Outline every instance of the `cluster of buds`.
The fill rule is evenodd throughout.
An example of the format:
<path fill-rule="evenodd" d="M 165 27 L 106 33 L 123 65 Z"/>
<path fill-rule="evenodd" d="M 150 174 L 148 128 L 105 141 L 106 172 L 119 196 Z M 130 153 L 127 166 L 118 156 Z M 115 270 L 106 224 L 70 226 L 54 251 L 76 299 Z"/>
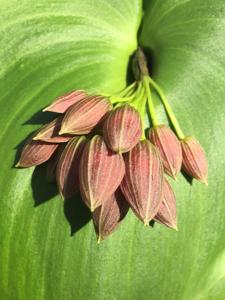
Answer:
<path fill-rule="evenodd" d="M 130 86 L 116 96 L 88 95 L 84 90 L 77 90 L 59 98 L 43 110 L 58 113 L 58 117 L 38 130 L 28 141 L 22 151 L 17 167 L 30 167 L 39 165 L 47 162 L 47 178 L 51 181 L 56 180 L 59 192 L 65 201 L 79 191 L 83 201 L 92 213 L 94 227 L 99 241 L 105 238 L 114 231 L 127 214 L 129 207 L 146 226 L 152 220 L 177 230 L 176 207 L 176 202 L 174 193 L 166 177 L 168 175 L 175 179 L 182 168 L 188 175 L 206 183 L 207 179 L 207 164 L 204 151 L 195 138 L 177 136 L 168 126 L 155 124 L 148 130 L 146 136 L 143 120 L 143 109 L 148 100 L 151 107 L 149 83 L 151 84 L 152 80 L 146 72 L 146 66 L 143 62 L 143 53 L 138 50 L 138 79 Z M 157 89 L 157 85 L 153 81 L 153 84 Z M 149 110 L 152 114 L 152 106 Z M 141 107 L 141 111 L 137 108 Z"/>

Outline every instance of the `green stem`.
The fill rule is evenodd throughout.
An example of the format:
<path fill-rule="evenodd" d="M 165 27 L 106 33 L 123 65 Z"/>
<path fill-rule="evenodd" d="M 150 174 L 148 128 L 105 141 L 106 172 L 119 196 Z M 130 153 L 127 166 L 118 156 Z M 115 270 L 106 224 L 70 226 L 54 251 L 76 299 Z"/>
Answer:
<path fill-rule="evenodd" d="M 142 140 L 146 139 L 145 138 L 145 120 L 146 104 L 147 99 L 146 95 L 147 96 L 144 87 L 142 90 L 142 96 L 141 96 L 142 98 L 139 112 L 141 116 L 142 124 Z"/>
<path fill-rule="evenodd" d="M 133 99 L 130 104 L 137 109 L 138 109 L 138 106 L 142 90 L 142 82 L 140 82 L 139 81 L 138 86 L 134 95 Z"/>
<path fill-rule="evenodd" d="M 143 81 L 145 88 L 145 89 L 147 96 L 149 111 L 151 118 L 153 126 L 158 126 L 159 124 L 155 110 L 153 101 L 150 89 L 149 82 L 149 76 L 143 76 Z"/>
<path fill-rule="evenodd" d="M 134 82 L 123 90 L 117 95 L 114 96 L 122 97 L 121 98 L 125 96 L 131 92 L 137 83 L 136 81 Z"/>
<path fill-rule="evenodd" d="M 125 103 L 123 102 L 129 102 L 133 100 L 134 96 L 134 94 L 129 97 L 127 97 L 121 98 L 122 97 L 113 96 L 109 97 L 110 100 L 112 104 L 114 104 L 119 102 L 123 103 L 121 102 Z"/>
<path fill-rule="evenodd" d="M 137 98 L 138 100 L 142 89 L 142 84 L 139 80 L 138 85 L 138 86 L 134 94 L 134 99 L 132 101 L 133 103 L 136 102 Z"/>
<path fill-rule="evenodd" d="M 142 125 L 142 139 L 145 139 L 145 128 L 144 119 L 145 113 L 146 99 L 145 90 L 142 82 L 140 82 L 138 86 L 136 94 L 134 100 L 129 104 L 131 105 L 138 111 L 141 117 Z"/>
<path fill-rule="evenodd" d="M 126 93 L 127 94 L 122 97 L 129 97 L 135 94 L 137 89 L 138 88 L 134 89 L 134 88 L 130 90 Z"/>
<path fill-rule="evenodd" d="M 148 77 L 148 80 L 149 82 L 156 91 L 160 97 L 168 115 L 174 128 L 179 139 L 183 139 L 185 136 L 181 129 L 177 119 L 176 120 L 175 114 L 174 114 L 170 105 L 165 95 L 159 86 L 152 78 Z"/>

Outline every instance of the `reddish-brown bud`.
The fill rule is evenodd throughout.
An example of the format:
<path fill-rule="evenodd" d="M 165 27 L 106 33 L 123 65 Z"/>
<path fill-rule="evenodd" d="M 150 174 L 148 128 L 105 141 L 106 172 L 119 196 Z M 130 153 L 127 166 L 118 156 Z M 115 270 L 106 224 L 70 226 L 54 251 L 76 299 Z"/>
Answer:
<path fill-rule="evenodd" d="M 143 221 L 146 226 L 149 222 L 149 221 L 153 219 L 157 212 L 162 201 L 163 173 L 163 168 L 158 151 L 153 144 L 152 144 L 147 140 L 139 142 L 129 153 L 124 154 L 125 160 L 125 175 L 120 187 L 124 195 L 137 217 Z"/>
<path fill-rule="evenodd" d="M 44 109 L 43 110 L 43 111 L 47 111 L 59 113 L 63 113 L 71 106 L 87 96 L 87 94 L 82 90 L 77 90 L 72 92 L 71 92 L 62 96 L 57 98 L 52 104 Z"/>
<path fill-rule="evenodd" d="M 162 125 L 151 128 L 149 132 L 149 140 L 158 148 L 163 163 L 164 169 L 166 173 L 174 178 L 176 178 L 177 174 L 180 172 L 182 163 L 182 152 L 180 143 L 173 131 L 168 127 L 164 125 Z"/>
<path fill-rule="evenodd" d="M 93 211 L 111 196 L 116 190 L 120 184 L 123 178 L 125 170 L 124 163 L 122 155 L 112 152 L 106 145 L 102 137 L 97 135 L 88 142 L 84 149 L 81 159 L 79 170 L 80 189 L 82 198 L 88 207 Z"/>
<path fill-rule="evenodd" d="M 34 140 L 38 140 L 47 142 L 52 143 L 62 143 L 66 142 L 71 139 L 71 135 L 59 135 L 59 133 L 61 126 L 62 121 L 62 117 L 58 117 L 51 122 L 45 125 L 40 129 L 39 130 L 37 134 L 33 139 Z"/>
<path fill-rule="evenodd" d="M 104 201 L 102 205 L 96 208 L 96 209 L 93 213 L 93 221 L 95 228 L 96 233 L 98 237 L 98 242 L 99 242 L 104 239 L 108 236 L 114 231 L 116 230 L 119 224 L 125 217 L 128 211 L 129 207 L 129 206 L 123 195 L 119 189 L 116 192 L 105 201 Z"/>
<path fill-rule="evenodd" d="M 57 167 L 56 173 L 56 177 L 59 191 L 63 198 L 69 198 L 75 194 L 79 189 L 79 165 L 82 152 L 86 142 L 86 138 L 84 136 L 80 137 L 74 137 L 66 146 L 60 157 Z"/>
<path fill-rule="evenodd" d="M 109 114 L 107 118 L 104 123 L 103 132 L 104 138 L 107 144 L 112 150 L 116 152 L 123 153 L 127 152 L 135 146 L 140 140 L 142 132 L 141 118 L 137 110 L 129 105 L 127 104 L 117 108 Z"/>
<path fill-rule="evenodd" d="M 20 159 L 16 166 L 17 167 L 29 167 L 39 165 L 47 161 L 52 155 L 58 146 L 57 144 L 46 143 L 46 142 L 30 140 L 27 143 L 24 147 L 22 151 Z"/>
<path fill-rule="evenodd" d="M 177 226 L 176 209 L 176 200 L 175 195 L 168 181 L 164 177 L 163 190 L 163 200 L 155 217 L 154 218 L 155 221 L 163 225 L 165 225 L 176 230 L 177 230 Z"/>
<path fill-rule="evenodd" d="M 182 152 L 183 157 L 182 166 L 182 170 L 188 175 L 206 184 L 207 186 L 208 168 L 208 167 L 206 158 L 205 153 L 202 147 L 198 141 L 195 138 L 191 137 L 186 137 L 185 139 L 181 140 Z"/>
<path fill-rule="evenodd" d="M 102 119 L 105 115 L 112 107 L 110 102 L 108 99 L 101 96 L 89 96 L 70 107 L 66 113 L 63 120 L 61 129 L 60 134 L 86 134 L 90 132 Z"/>
<path fill-rule="evenodd" d="M 60 157 L 65 147 L 65 144 L 60 144 L 57 149 L 50 158 L 47 163 L 46 176 L 47 181 L 50 182 L 50 183 L 55 181 L 56 177 L 56 168 Z"/>

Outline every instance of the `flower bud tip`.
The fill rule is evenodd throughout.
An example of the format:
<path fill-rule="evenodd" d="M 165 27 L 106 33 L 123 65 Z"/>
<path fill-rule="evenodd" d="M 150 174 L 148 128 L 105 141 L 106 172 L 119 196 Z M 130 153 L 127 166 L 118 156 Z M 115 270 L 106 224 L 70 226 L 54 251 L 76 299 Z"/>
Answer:
<path fill-rule="evenodd" d="M 208 186 L 208 181 L 205 179 L 201 180 L 201 182 L 207 186 Z"/>
<path fill-rule="evenodd" d="M 174 226 L 173 229 L 178 232 L 179 231 L 177 226 Z"/>
<path fill-rule="evenodd" d="M 61 192 L 60 191 L 60 195 L 63 201 L 65 201 L 65 198 Z"/>
<path fill-rule="evenodd" d="M 177 183 L 179 181 L 176 175 L 174 175 L 173 178 Z"/>
<path fill-rule="evenodd" d="M 148 220 L 144 220 L 144 225 L 145 227 L 149 226 L 149 221 Z"/>
<path fill-rule="evenodd" d="M 65 134 L 67 132 L 60 130 L 58 134 L 61 135 Z"/>
<path fill-rule="evenodd" d="M 175 222 L 174 225 L 170 226 L 170 228 L 175 230 L 177 233 L 179 231 L 178 228 L 177 224 Z"/>

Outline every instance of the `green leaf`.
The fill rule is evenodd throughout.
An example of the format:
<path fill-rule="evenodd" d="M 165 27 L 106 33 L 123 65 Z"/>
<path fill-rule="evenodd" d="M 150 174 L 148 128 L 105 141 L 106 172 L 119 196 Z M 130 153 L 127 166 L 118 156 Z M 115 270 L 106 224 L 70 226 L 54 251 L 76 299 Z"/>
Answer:
<path fill-rule="evenodd" d="M 174 232 L 157 224 L 152 228 L 145 228 L 130 212 L 117 231 L 98 246 L 89 214 L 78 197 L 74 203 L 64 205 L 57 194 L 55 185 L 46 183 L 44 168 L 17 170 L 13 168 L 17 145 L 42 123 L 52 119 L 51 114 L 39 112 L 56 97 L 77 88 L 106 93 L 120 90 L 125 85 L 129 58 L 137 46 L 137 35 L 142 13 L 141 0 L 87 0 L 59 1 L 41 0 L 37 2 L 25 0 L 1 0 L 0 23 L 0 59 L 1 63 L 0 76 L 0 140 L 0 193 L 1 197 L 0 212 L 0 287 L 1 299 L 58 299 L 110 299 L 163 299 L 195 300 L 202 299 L 224 300 L 225 286 L 225 209 L 224 116 L 225 109 L 224 94 L 225 40 L 224 27 L 225 5 L 223 0 L 160 0 L 145 1 L 143 23 L 139 35 L 140 43 L 150 52 L 152 77 L 162 86 L 186 134 L 191 134 L 198 138 L 206 151 L 209 162 L 209 188 L 194 181 L 192 187 L 181 174 L 178 183 L 172 182 L 177 197 L 179 233 Z M 166 120 L 162 108 L 158 104 L 157 109 L 162 121 Z M 154 100 L 160 103 L 155 95 Z"/>

